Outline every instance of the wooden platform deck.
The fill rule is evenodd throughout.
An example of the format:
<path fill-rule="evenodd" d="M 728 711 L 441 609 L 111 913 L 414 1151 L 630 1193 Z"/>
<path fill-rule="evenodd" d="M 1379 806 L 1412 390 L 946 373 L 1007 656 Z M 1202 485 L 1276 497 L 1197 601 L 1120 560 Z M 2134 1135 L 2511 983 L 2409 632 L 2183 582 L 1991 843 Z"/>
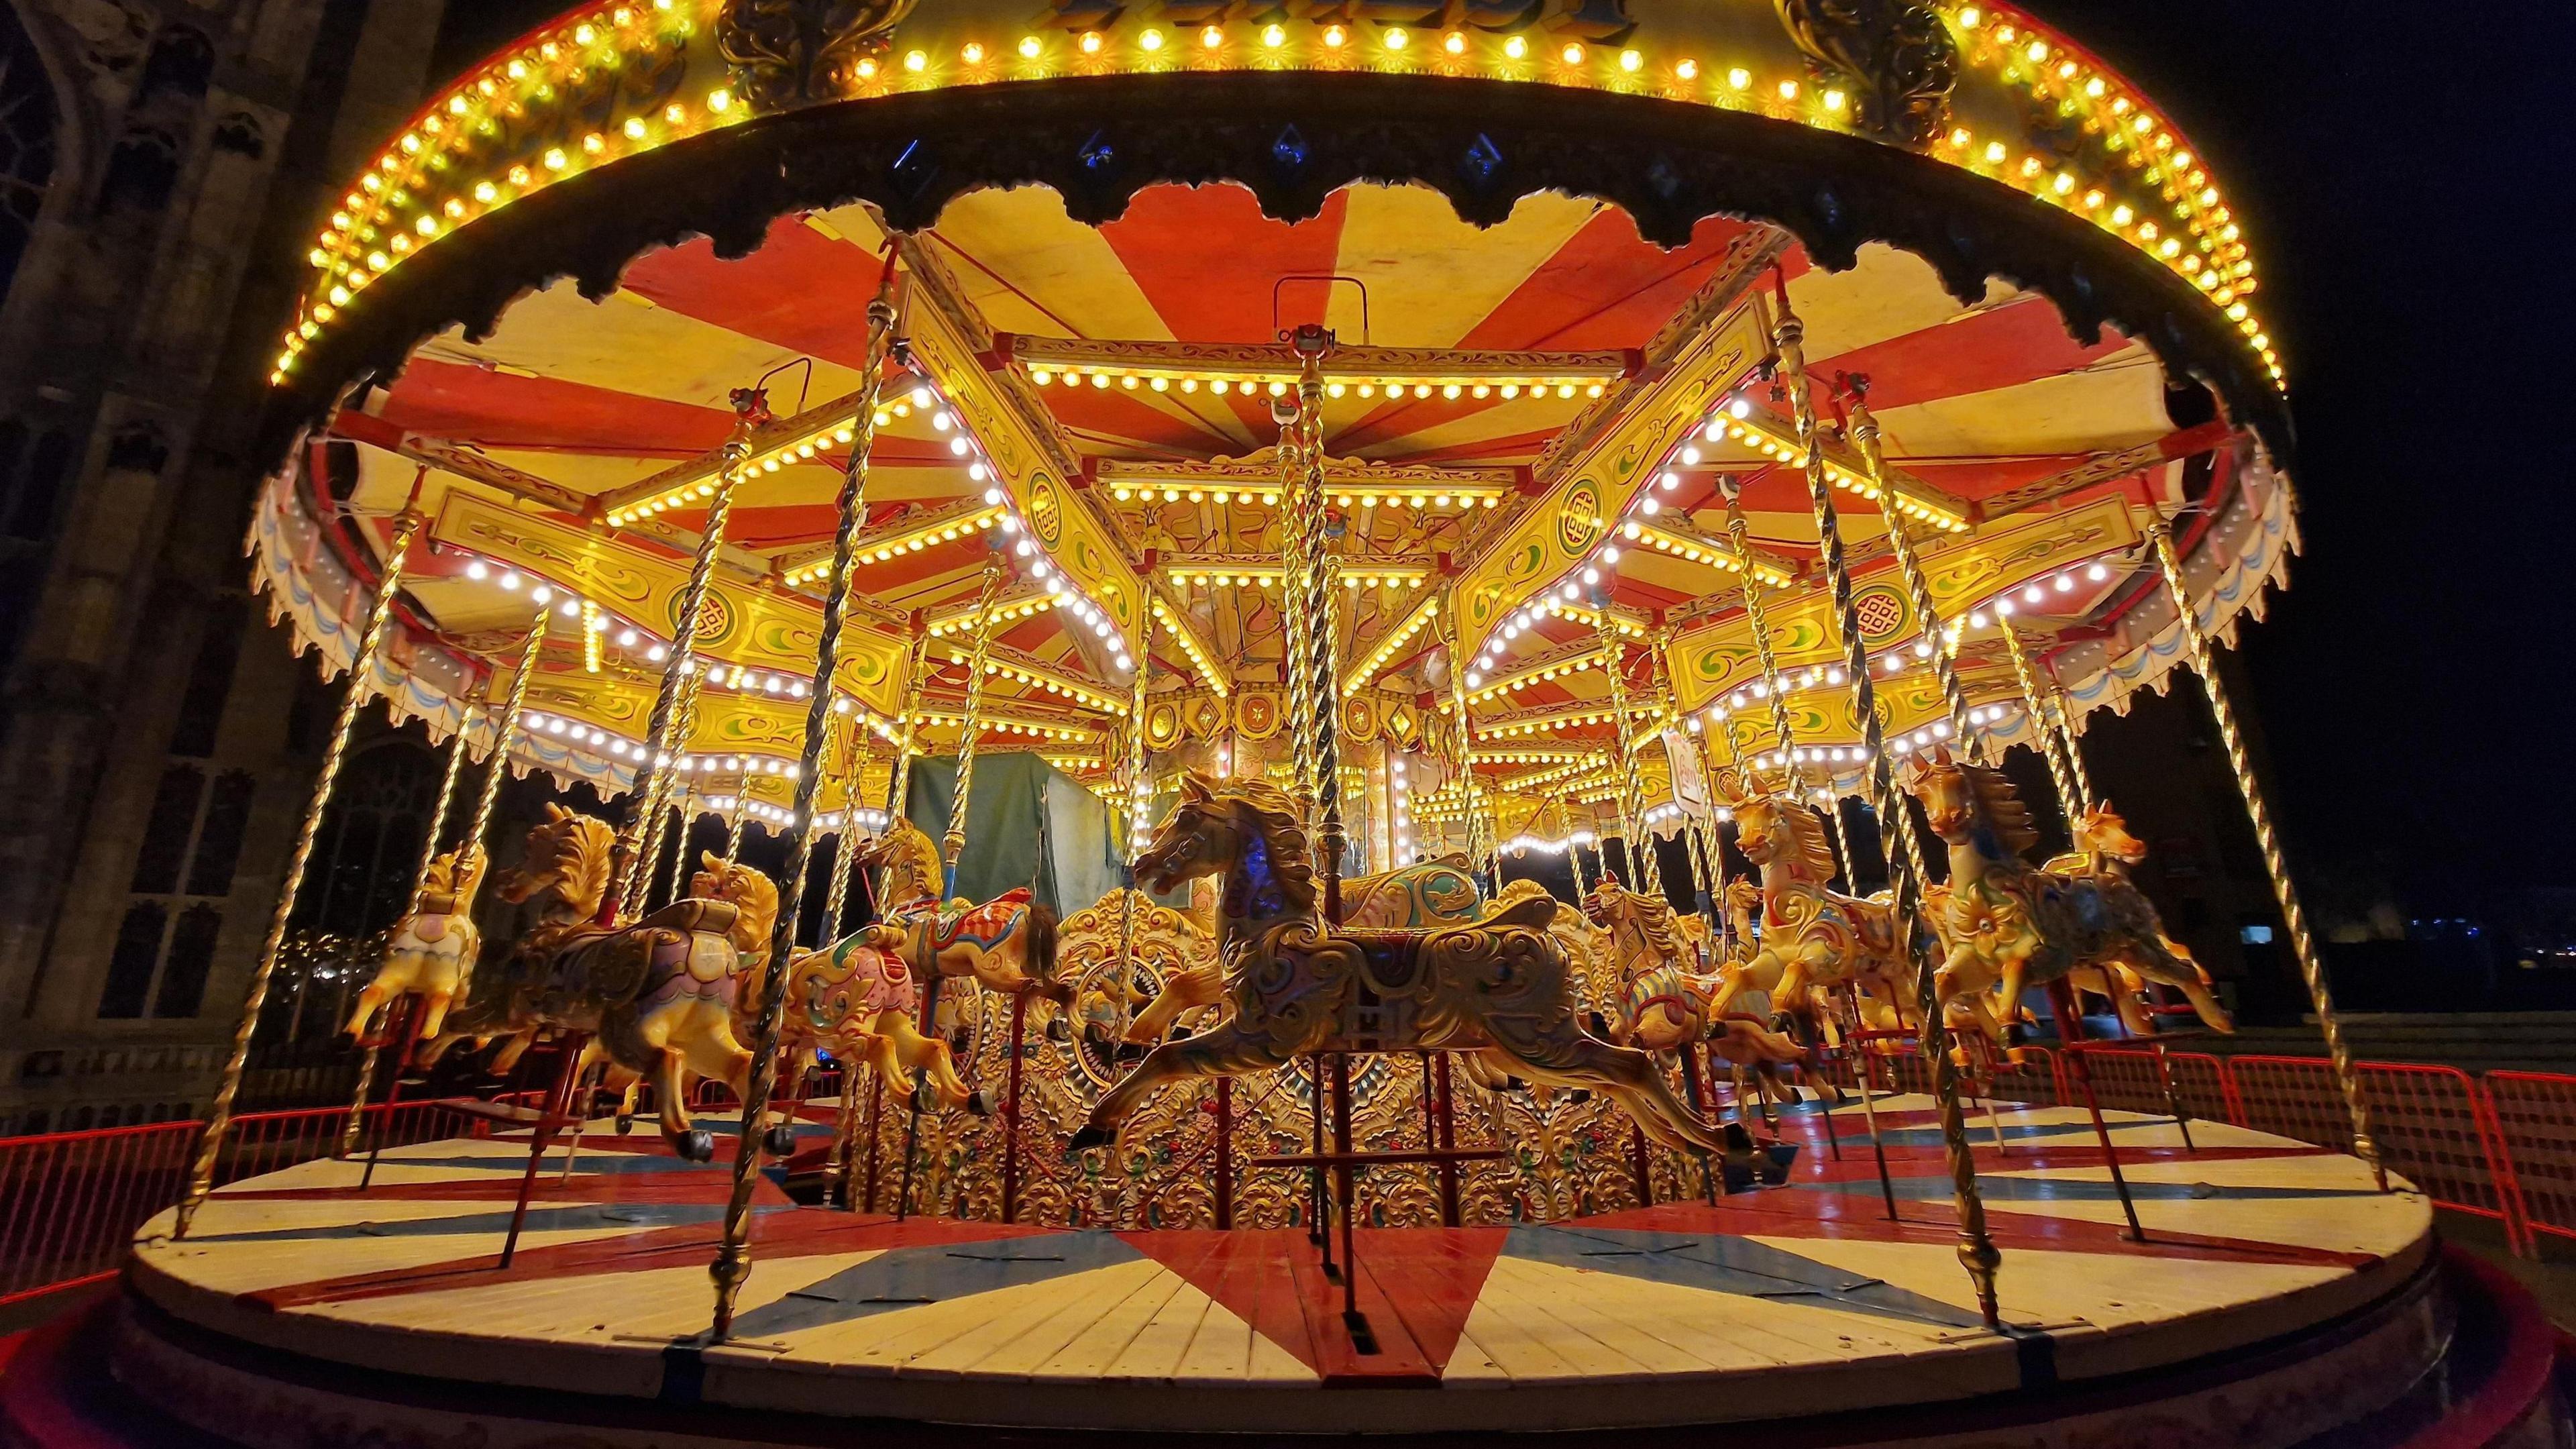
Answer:
<path fill-rule="evenodd" d="M 1298 1231 L 1076 1231 L 803 1209 L 763 1181 L 752 1274 L 731 1343 L 702 1348 L 712 1297 L 708 1273 L 730 1167 L 682 1163 L 653 1139 L 591 1128 L 564 1178 L 561 1147 L 547 1164 L 516 1263 L 495 1267 L 527 1149 L 522 1141 L 450 1141 L 389 1153 L 363 1196 L 354 1164 L 321 1161 L 228 1188 L 209 1202 L 190 1241 L 170 1243 L 166 1216 L 144 1230 L 130 1282 L 141 1297 L 195 1331 L 314 1362 L 422 1379 L 779 1414 L 1166 1431 L 1384 1432 L 1567 1429 L 1784 1419 L 2003 1402 L 2036 1391 L 2212 1363 L 2372 1310 L 2415 1282 L 2431 1246 L 2430 1206 L 2414 1192 L 2380 1194 L 2358 1161 L 2218 1124 L 2196 1123 L 2190 1154 L 2169 1121 L 2115 1115 L 2115 1135 L 2148 1237 L 2130 1242 L 2088 1119 L 2071 1109 L 2007 1111 L 2001 1152 L 1980 1122 L 1978 1163 L 1998 1244 L 2007 1334 L 1986 1331 L 1957 1258 L 1949 1184 L 1924 1100 L 1881 1109 L 1900 1214 L 1891 1223 L 1858 1114 L 1838 1114 L 1842 1161 L 1812 1141 L 1785 1187 L 1549 1225 L 1361 1231 L 1357 1339 L 1311 1245 Z"/>

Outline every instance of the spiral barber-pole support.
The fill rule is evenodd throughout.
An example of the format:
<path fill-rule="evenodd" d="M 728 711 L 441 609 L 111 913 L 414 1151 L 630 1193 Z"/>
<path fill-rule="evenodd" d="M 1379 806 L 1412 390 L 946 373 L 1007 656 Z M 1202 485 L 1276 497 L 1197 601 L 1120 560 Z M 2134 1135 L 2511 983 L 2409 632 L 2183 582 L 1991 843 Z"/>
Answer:
<path fill-rule="evenodd" d="M 347 688 L 306 806 L 221 1077 L 176 1216 L 174 1238 L 185 1238 L 212 1187 L 222 1144 L 228 1134 L 247 1058 L 321 825 L 382 648 L 411 548 L 425 522 L 418 505 L 424 467 L 396 524 L 374 601 L 349 668 Z"/>
<path fill-rule="evenodd" d="M 889 254 L 878 293 L 869 307 L 869 338 L 857 427 L 838 502 L 837 528 L 791 810 L 786 823 L 790 879 L 802 883 L 812 861 L 813 817 L 822 787 L 841 644 L 847 613 L 873 435 L 875 404 L 893 342 L 895 270 Z M 736 1155 L 719 1252 L 710 1270 L 717 1290 L 709 1341 L 722 1342 L 730 1332 L 738 1292 L 750 1273 L 749 1233 L 751 1200 L 759 1177 L 762 1131 L 776 1082 L 777 1053 L 784 1015 L 785 981 L 801 913 L 792 899 L 777 913 L 755 995 L 759 1006 Z"/>
<path fill-rule="evenodd" d="M 396 924 L 397 935 L 418 915 L 427 892 L 428 875 L 437 858 L 448 814 L 462 772 L 475 711 L 469 703 L 462 709 L 424 834 L 406 905 Z M 356 1151 L 383 1045 L 379 1024 L 388 1028 L 394 1023 L 400 1001 L 387 1001 L 365 1031 L 365 1045 L 356 1084 L 338 1148 L 341 1157 Z"/>
<path fill-rule="evenodd" d="M 673 729 L 679 718 L 683 694 L 696 663 L 696 647 L 705 596 L 729 521 L 733 501 L 754 432 L 771 419 L 764 392 L 757 388 L 737 390 L 732 399 L 738 419 L 722 451 L 722 460 L 687 583 L 680 594 L 670 650 L 647 729 L 644 777 L 638 781 L 636 809 L 620 836 L 623 870 L 611 909 L 617 919 L 630 921 L 642 901 L 649 865 L 641 849 L 648 830 L 669 801 L 686 738 Z"/>
<path fill-rule="evenodd" d="M 2370 1165 L 2385 1191 L 2386 1169 L 2369 1129 L 2367 1106 L 2334 1003 L 2326 971 L 2282 852 L 2267 798 L 2250 756 L 2231 700 L 2215 668 L 2215 651 L 2186 585 L 2169 523 L 2159 516 L 2147 530 L 2192 663 L 2203 684 L 2291 941 L 2293 952 L 2319 1022 L 2338 1087 L 2345 1100 L 2351 1121 L 2354 1153 Z"/>
<path fill-rule="evenodd" d="M 942 856 L 945 873 L 943 896 L 954 896 L 958 861 L 967 839 L 967 820 L 977 757 L 992 638 L 995 631 L 994 606 L 1005 575 L 998 539 L 988 558 L 978 601 L 974 641 L 968 664 L 968 680 L 950 819 L 943 839 Z"/>
<path fill-rule="evenodd" d="M 1881 822 L 1909 842 L 1914 829 L 1895 784 L 1860 626 L 1803 350 L 1803 324 L 1790 307 L 1784 282 L 1778 289 L 1778 317 L 1774 337 L 1779 369 L 1796 421 L 1805 474 L 1835 616 L 1840 628 L 1874 804 Z M 1996 1282 L 2001 1257 L 1990 1236 L 1960 1102 L 1958 1078 L 1919 913 L 1921 881 L 1912 862 L 1919 855 L 1910 848 L 1889 858 L 1891 904 L 1899 935 L 1916 963 L 1922 1046 L 1931 1066 L 1938 1115 L 1959 1224 L 1958 1255 L 1971 1280 L 1987 1327 L 2000 1327 Z"/>
<path fill-rule="evenodd" d="M 2043 696 L 2025 646 L 2008 618 L 1998 618 L 1998 627 L 2020 691 L 2024 714 L 2033 729 L 2034 742 L 2047 765 L 2062 815 L 2073 832 L 2082 814 L 2092 808 L 2089 793 L 2081 785 L 2066 756 L 2072 742 L 2062 736 L 2054 715 L 2053 702 Z"/>
<path fill-rule="evenodd" d="M 1953 734 L 1964 753 L 1974 753 L 1978 742 L 1970 717 L 1970 707 L 1957 664 L 1956 649 L 1948 634 L 1902 513 L 1892 501 L 1895 494 L 1887 476 L 1879 425 L 1865 402 L 1866 379 L 1850 379 L 1849 433 L 1870 481 L 1879 490 L 1885 534 L 1911 602 L 1945 702 Z"/>
<path fill-rule="evenodd" d="M 1284 594 L 1305 613 L 1307 698 L 1324 908 L 1328 922 L 1339 922 L 1341 865 L 1346 842 L 1342 812 L 1343 783 L 1340 772 L 1339 582 L 1327 544 L 1324 482 L 1325 464 L 1321 363 L 1334 347 L 1333 334 L 1319 327 L 1300 327 L 1291 340 L 1302 362 L 1293 432 L 1298 473 L 1296 534 L 1304 541 L 1303 575 Z"/>
<path fill-rule="evenodd" d="M 649 891 L 652 863 L 659 860 L 665 828 L 676 828 L 681 838 L 675 853 L 667 899 L 678 900 L 681 880 L 686 879 L 686 837 L 690 818 L 687 806 L 696 793 L 695 777 L 683 768 L 685 745 L 693 736 L 706 671 L 695 671 L 683 681 L 682 693 L 669 735 L 681 747 L 671 751 L 673 771 L 680 779 L 680 807 L 675 818 L 670 811 L 654 808 L 645 827 L 638 855 L 645 865 L 638 877 L 638 891 Z M 633 913 L 640 914 L 650 902 L 645 895 L 635 897 Z"/>
<path fill-rule="evenodd" d="M 1483 875 L 1486 849 L 1481 784 L 1475 765 L 1472 725 L 1468 711 L 1465 678 L 1469 662 L 1462 648 L 1463 612 L 1454 581 L 1444 609 L 1448 622 L 1447 644 L 1449 684 L 1456 737 L 1455 763 L 1460 784 L 1465 841 L 1472 874 Z M 1488 890 L 1499 890 L 1499 880 L 1488 880 Z"/>
<path fill-rule="evenodd" d="M 1626 649 L 1607 613 L 1606 604 L 1596 596 L 1593 603 L 1602 620 L 1601 646 L 1604 654 L 1604 671 L 1609 684 L 1614 741 L 1614 763 L 1619 772 L 1616 805 L 1631 878 L 1625 885 L 1642 895 L 1656 889 L 1650 844 L 1645 840 L 1643 815 L 1645 810 L 1643 774 L 1632 734 L 1626 678 Z"/>
<path fill-rule="evenodd" d="M 1318 787 L 1312 744 L 1315 709 L 1310 668 L 1313 622 L 1304 605 L 1304 593 L 1320 543 L 1320 524 L 1305 503 L 1302 414 L 1285 403 L 1275 403 L 1271 413 L 1281 432 L 1277 451 L 1283 507 L 1279 514 L 1283 562 L 1281 587 L 1282 655 L 1280 668 L 1287 706 L 1286 732 L 1290 742 L 1291 794 L 1299 808 L 1302 824 L 1311 829 Z M 1301 385 L 1296 406 L 1302 408 L 1305 396 Z"/>

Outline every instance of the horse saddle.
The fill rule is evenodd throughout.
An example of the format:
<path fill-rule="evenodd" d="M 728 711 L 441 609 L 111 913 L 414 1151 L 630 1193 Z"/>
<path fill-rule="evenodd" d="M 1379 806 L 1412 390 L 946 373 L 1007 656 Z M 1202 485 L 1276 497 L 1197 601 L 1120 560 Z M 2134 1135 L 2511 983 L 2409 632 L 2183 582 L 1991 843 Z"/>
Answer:
<path fill-rule="evenodd" d="M 1035 901 L 1032 891 L 1022 886 L 980 905 L 956 899 L 933 906 L 925 904 L 899 917 L 908 928 L 918 923 L 927 925 L 928 951 L 934 955 L 963 940 L 986 947 L 1008 935 L 1012 919 Z"/>

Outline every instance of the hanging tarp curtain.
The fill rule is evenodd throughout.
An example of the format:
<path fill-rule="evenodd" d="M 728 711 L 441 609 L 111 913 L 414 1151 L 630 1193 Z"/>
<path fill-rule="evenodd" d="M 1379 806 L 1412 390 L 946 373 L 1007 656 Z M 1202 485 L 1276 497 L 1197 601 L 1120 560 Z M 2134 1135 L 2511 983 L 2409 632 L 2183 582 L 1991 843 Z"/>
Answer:
<path fill-rule="evenodd" d="M 1017 887 L 1033 886 L 1038 899 L 1063 915 L 1088 907 L 1124 881 L 1105 804 L 1083 786 L 1030 754 L 979 755 L 955 895 L 985 901 Z M 955 759 L 916 759 L 909 777 L 905 815 L 936 841 L 948 830 L 955 790 Z"/>

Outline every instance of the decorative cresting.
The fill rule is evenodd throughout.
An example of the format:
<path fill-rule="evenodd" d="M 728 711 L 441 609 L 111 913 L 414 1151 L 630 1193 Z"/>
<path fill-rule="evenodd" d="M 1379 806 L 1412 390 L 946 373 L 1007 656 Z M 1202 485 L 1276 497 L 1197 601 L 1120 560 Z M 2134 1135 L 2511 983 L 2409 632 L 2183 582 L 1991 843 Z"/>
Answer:
<path fill-rule="evenodd" d="M 1911 0 L 1775 0 L 1777 12 L 1797 46 L 1817 65 L 1854 82 L 1856 118 L 1861 128 L 1882 140 L 1924 150 L 1948 130 L 1952 96 L 1959 81 L 1962 57 L 1950 30 L 1934 7 Z"/>
<path fill-rule="evenodd" d="M 728 0 L 717 19 L 716 41 L 741 93 L 757 112 L 773 112 L 843 99 L 857 87 L 861 61 L 880 58 L 889 50 L 893 30 L 913 11 L 915 0 Z"/>

